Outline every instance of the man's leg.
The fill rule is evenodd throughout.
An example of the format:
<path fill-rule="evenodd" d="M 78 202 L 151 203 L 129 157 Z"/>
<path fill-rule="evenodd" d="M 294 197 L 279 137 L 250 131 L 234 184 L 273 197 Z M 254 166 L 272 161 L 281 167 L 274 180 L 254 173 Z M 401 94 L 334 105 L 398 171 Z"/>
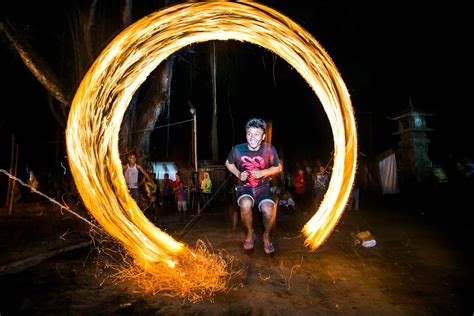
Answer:
<path fill-rule="evenodd" d="M 274 204 L 270 202 L 263 202 L 260 207 L 263 217 L 264 231 L 263 236 L 263 240 L 264 244 L 267 244 L 271 242 L 271 236 L 274 228 L 276 216 L 276 212 L 274 206 Z"/>
<path fill-rule="evenodd" d="M 239 202 L 241 218 L 243 224 L 247 231 L 246 239 L 249 240 L 253 240 L 255 233 L 254 234 L 253 223 L 253 215 L 252 211 L 253 203 L 252 199 L 249 197 L 242 197 Z"/>
<path fill-rule="evenodd" d="M 135 201 L 138 201 L 138 188 L 130 188 L 130 193 L 132 197 Z"/>

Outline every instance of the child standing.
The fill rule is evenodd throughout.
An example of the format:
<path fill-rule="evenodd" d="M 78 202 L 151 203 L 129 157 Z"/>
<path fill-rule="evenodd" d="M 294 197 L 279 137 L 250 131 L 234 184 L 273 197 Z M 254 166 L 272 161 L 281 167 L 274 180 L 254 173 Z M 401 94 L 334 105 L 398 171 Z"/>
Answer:
<path fill-rule="evenodd" d="M 184 185 L 181 181 L 176 189 L 177 205 L 177 209 L 178 213 L 182 213 L 181 212 L 185 214 L 187 210 L 186 196 L 185 193 Z"/>

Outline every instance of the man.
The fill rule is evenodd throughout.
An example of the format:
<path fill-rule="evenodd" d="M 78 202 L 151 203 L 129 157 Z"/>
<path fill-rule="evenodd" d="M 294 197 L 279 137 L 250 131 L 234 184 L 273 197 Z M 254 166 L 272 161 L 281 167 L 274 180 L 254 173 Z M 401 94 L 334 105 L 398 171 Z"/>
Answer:
<path fill-rule="evenodd" d="M 271 176 L 280 172 L 282 168 L 279 161 L 278 155 L 275 149 L 271 144 L 263 143 L 265 138 L 266 124 L 263 120 L 254 118 L 248 121 L 246 125 L 246 135 L 247 143 L 240 144 L 233 147 L 226 160 L 226 166 L 231 173 L 239 179 L 239 184 L 236 189 L 237 204 L 240 206 L 241 220 L 247 231 L 246 239 L 243 244 L 244 252 L 250 252 L 253 250 L 256 238 L 253 226 L 253 216 L 252 209 L 256 205 L 263 216 L 264 231 L 262 238 L 263 240 L 264 250 L 267 255 L 272 255 L 275 250 L 270 238 L 275 221 L 276 214 L 275 201 L 274 201 L 269 182 Z"/>
<path fill-rule="evenodd" d="M 165 172 L 162 185 L 163 201 L 163 203 L 166 208 L 170 208 L 172 209 L 174 208 L 173 197 L 173 181 L 169 178 L 169 174 Z"/>
<path fill-rule="evenodd" d="M 148 175 L 142 167 L 136 163 L 136 155 L 133 153 L 129 153 L 127 156 L 127 163 L 124 167 L 124 174 L 127 186 L 132 197 L 138 202 L 139 191 L 139 187 L 142 183 L 139 183 L 139 170 L 149 181 L 151 180 Z M 142 178 L 142 182 L 145 180 Z"/>

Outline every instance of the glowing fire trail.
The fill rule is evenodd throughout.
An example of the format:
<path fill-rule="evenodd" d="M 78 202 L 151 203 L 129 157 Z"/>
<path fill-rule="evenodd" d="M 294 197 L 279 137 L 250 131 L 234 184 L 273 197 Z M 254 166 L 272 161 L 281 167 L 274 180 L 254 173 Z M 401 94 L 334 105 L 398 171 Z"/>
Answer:
<path fill-rule="evenodd" d="M 160 230 L 147 220 L 127 191 L 118 150 L 118 134 L 125 111 L 134 93 L 156 67 L 174 52 L 193 43 L 215 40 L 233 40 L 244 41 L 267 48 L 282 57 L 300 73 L 320 99 L 331 125 L 334 143 L 334 170 L 328 190 L 319 210 L 303 228 L 307 238 L 305 243 L 314 250 L 327 238 L 342 214 L 354 180 L 357 147 L 355 122 L 348 92 L 341 77 L 329 56 L 315 39 L 301 27 L 277 11 L 253 2 L 204 2 L 180 4 L 152 14 L 131 25 L 115 38 L 101 54 L 86 75 L 76 93 L 69 116 L 66 137 L 71 169 L 79 191 L 86 206 L 106 231 L 123 243 L 139 263 L 145 266 L 150 263 L 164 261 L 171 267 L 177 264 L 179 254 L 189 251 L 185 246 Z"/>

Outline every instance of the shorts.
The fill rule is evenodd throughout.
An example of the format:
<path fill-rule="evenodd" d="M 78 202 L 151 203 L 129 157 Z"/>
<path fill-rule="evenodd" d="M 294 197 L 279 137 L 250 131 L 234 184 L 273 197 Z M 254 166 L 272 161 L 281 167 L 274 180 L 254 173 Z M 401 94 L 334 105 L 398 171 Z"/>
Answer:
<path fill-rule="evenodd" d="M 269 202 L 275 204 L 271 190 L 270 185 L 262 185 L 257 187 L 253 187 L 237 186 L 236 189 L 237 203 L 240 207 L 240 200 L 244 197 L 250 197 L 252 201 L 252 206 L 258 205 L 259 212 L 261 210 L 260 208 L 263 202 Z"/>
<path fill-rule="evenodd" d="M 182 200 L 178 200 L 177 203 L 177 209 L 179 213 L 181 211 L 186 212 L 187 210 L 187 204 L 185 200 L 181 201 Z"/>
<path fill-rule="evenodd" d="M 137 188 L 129 188 L 129 190 L 130 194 L 134 200 L 138 200 L 139 194 L 139 189 Z"/>

